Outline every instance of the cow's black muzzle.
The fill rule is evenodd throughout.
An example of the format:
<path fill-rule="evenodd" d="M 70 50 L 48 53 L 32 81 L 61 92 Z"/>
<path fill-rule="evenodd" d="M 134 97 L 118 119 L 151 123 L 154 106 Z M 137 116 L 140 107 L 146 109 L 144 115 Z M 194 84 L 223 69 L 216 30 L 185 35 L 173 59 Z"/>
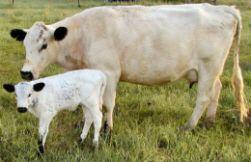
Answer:
<path fill-rule="evenodd" d="M 25 71 L 20 71 L 21 77 L 26 80 L 32 80 L 33 78 L 33 74 L 31 72 Z"/>

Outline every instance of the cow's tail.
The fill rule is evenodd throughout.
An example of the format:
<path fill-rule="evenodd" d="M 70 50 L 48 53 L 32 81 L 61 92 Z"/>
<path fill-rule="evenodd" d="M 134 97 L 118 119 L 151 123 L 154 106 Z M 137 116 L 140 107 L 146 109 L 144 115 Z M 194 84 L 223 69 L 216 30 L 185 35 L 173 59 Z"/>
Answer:
<path fill-rule="evenodd" d="M 234 51 L 234 61 L 232 77 L 232 85 L 235 97 L 236 103 L 240 110 L 240 121 L 242 122 L 247 118 L 247 114 L 246 101 L 244 91 L 244 84 L 241 69 L 239 63 L 239 51 L 241 35 L 242 25 L 241 17 L 240 12 L 239 10 L 235 9 L 234 5 L 233 7 L 229 8 L 228 12 L 233 15 L 236 19 L 237 21 L 237 26 L 235 36 L 233 41 Z"/>

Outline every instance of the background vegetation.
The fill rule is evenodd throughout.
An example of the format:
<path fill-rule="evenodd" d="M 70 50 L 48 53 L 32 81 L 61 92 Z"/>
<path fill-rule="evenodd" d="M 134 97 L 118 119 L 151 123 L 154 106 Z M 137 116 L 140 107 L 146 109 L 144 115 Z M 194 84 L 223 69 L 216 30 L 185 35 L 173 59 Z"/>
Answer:
<path fill-rule="evenodd" d="M 97 161 L 247 161 L 251 161 L 251 128 L 239 123 L 238 112 L 235 106 L 231 88 L 230 79 L 232 68 L 232 54 L 230 54 L 225 69 L 224 74 L 221 78 L 223 85 L 215 126 L 208 130 L 198 126 L 194 131 L 186 133 L 179 131 L 178 128 L 186 122 L 190 116 L 195 105 L 196 93 L 196 86 L 192 89 L 188 89 L 188 85 L 184 80 L 170 85 L 156 86 L 143 86 L 124 83 L 119 83 L 116 104 L 116 112 L 114 116 L 114 128 L 112 141 L 110 144 L 101 137 L 101 148 L 96 152 L 91 149 L 92 133 L 88 135 L 88 138 L 82 146 L 78 145 L 77 141 L 82 129 L 82 113 L 80 109 L 72 113 L 67 111 L 60 113 L 54 120 L 51 125 L 47 141 L 47 145 L 46 154 L 41 157 L 37 157 L 37 138 L 38 134 L 37 129 L 38 123 L 36 118 L 29 113 L 23 114 L 19 114 L 16 109 L 15 96 L 5 92 L 0 87 L 0 161 Z M 0 85 L 7 82 L 11 82 L 15 83 L 21 81 L 19 73 L 25 57 L 25 53 L 23 45 L 10 38 L 9 32 L 13 27 L 28 28 L 36 21 L 43 21 L 48 24 L 55 22 L 72 15 L 86 8 L 103 5 L 111 5 L 99 0 L 81 1 L 81 8 L 77 8 L 77 1 L 73 0 L 16 0 L 14 7 L 9 0 L 0 0 Z M 242 13 L 244 29 L 242 33 L 241 51 L 241 64 L 246 85 L 245 90 L 249 104 L 251 101 L 251 1 L 247 0 L 218 0 L 219 4 L 235 5 L 239 7 Z M 183 1 L 150 1 L 142 0 L 136 4 L 150 5 L 168 3 L 180 3 Z M 45 76 L 56 74 L 62 71 L 59 67 L 52 65 L 42 74 Z M 113 5 L 130 5 L 136 3 L 113 3 Z"/>

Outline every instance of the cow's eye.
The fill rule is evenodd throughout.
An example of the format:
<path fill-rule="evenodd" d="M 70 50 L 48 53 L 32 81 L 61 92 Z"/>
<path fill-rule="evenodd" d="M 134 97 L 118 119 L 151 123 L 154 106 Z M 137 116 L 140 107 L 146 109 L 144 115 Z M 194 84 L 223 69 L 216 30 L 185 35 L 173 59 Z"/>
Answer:
<path fill-rule="evenodd" d="M 43 50 L 47 48 L 47 44 L 43 44 L 41 48 L 41 50 Z"/>
<path fill-rule="evenodd" d="M 29 94 L 28 97 L 31 97 L 31 94 Z"/>

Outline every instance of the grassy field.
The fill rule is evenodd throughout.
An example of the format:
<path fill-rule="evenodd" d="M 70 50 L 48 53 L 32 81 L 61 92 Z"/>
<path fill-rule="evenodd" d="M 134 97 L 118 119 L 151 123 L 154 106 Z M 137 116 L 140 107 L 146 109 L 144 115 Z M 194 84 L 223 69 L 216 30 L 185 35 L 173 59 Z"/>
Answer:
<path fill-rule="evenodd" d="M 238 112 L 234 103 L 230 81 L 232 70 L 232 54 L 230 54 L 222 77 L 223 89 L 220 100 L 215 127 L 207 130 L 199 126 L 193 131 L 185 133 L 177 129 L 187 121 L 191 114 L 195 103 L 197 86 L 194 86 L 192 90 L 184 80 L 170 85 L 158 86 L 142 86 L 124 83 L 119 83 L 114 120 L 114 126 L 113 137 L 111 143 L 106 142 L 101 137 L 101 145 L 98 151 L 93 151 L 91 148 L 92 137 L 93 133 L 89 134 L 87 139 L 81 147 L 77 142 L 82 129 L 82 113 L 80 109 L 74 112 L 70 112 L 66 111 L 59 114 L 54 120 L 51 125 L 46 145 L 47 149 L 45 155 L 41 157 L 37 157 L 37 150 L 38 122 L 36 118 L 29 113 L 23 114 L 19 114 L 16 109 L 16 105 L 14 96 L 5 92 L 0 87 L 0 161 L 113 161 L 215 161 L 251 161 L 251 128 L 239 123 Z M 22 66 L 24 60 L 25 54 L 24 48 L 21 43 L 17 42 L 10 38 L 9 33 L 10 29 L 18 27 L 24 28 L 28 28 L 36 21 L 43 21 L 48 24 L 60 20 L 65 17 L 72 15 L 86 8 L 103 5 L 107 5 L 100 1 L 82 1 L 82 7 L 78 8 L 75 0 L 32 0 L 16 0 L 15 5 L 13 7 L 10 0 L 0 0 L 0 85 L 7 82 L 17 82 L 21 81 L 19 71 Z M 241 64 L 245 81 L 245 92 L 247 97 L 248 103 L 251 103 L 251 2 L 248 0 L 218 0 L 223 4 L 236 5 L 241 9 L 243 20 L 244 29 L 242 33 L 241 51 Z M 42 76 L 46 76 L 62 72 L 59 67 L 52 64 Z M 139 2 L 146 5 L 159 4 L 164 3 L 159 1 L 154 2 L 144 1 Z"/>

